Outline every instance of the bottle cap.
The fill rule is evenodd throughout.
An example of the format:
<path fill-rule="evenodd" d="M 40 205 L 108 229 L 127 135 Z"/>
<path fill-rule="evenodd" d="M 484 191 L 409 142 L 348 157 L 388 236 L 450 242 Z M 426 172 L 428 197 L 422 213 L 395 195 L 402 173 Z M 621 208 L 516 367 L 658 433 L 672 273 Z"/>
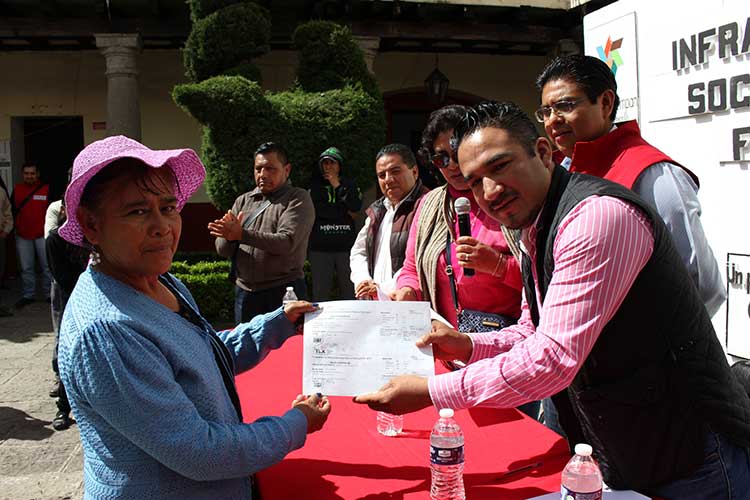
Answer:
<path fill-rule="evenodd" d="M 454 415 L 454 410 L 449 408 L 444 408 L 439 410 L 439 414 L 440 418 L 452 418 Z"/>
<path fill-rule="evenodd" d="M 591 446 L 592 445 L 586 444 L 581 443 L 576 445 L 574 449 L 574 450 L 577 455 L 585 456 L 589 456 L 592 454 L 593 450 Z"/>

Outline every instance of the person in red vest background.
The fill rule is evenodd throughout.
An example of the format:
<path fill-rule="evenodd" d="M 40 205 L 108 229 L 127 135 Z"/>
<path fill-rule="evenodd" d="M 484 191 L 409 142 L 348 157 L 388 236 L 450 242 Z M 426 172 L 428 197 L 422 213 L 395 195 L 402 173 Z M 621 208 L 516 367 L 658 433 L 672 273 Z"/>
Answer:
<path fill-rule="evenodd" d="M 549 138 L 558 149 L 553 159 L 571 172 L 583 173 L 611 180 L 631 189 L 652 206 L 664 221 L 710 316 L 714 315 L 727 297 L 715 257 L 707 240 L 700 220 L 701 208 L 697 195 L 699 181 L 696 175 L 644 140 L 635 120 L 614 124 L 619 102 L 616 79 L 607 64 L 595 57 L 579 55 L 557 57 L 546 66 L 536 80 L 537 87 L 541 92 L 541 106 L 536 112 L 536 119 L 542 123 Z M 545 423 L 554 430 L 560 430 L 555 421 L 554 410 L 544 401 Z"/>
<path fill-rule="evenodd" d="M 16 242 L 16 248 L 22 272 L 22 297 L 16 304 L 16 308 L 22 308 L 34 301 L 36 287 L 35 264 L 38 259 L 42 272 L 42 289 L 45 299 L 49 302 L 51 280 L 46 257 L 44 234 L 45 215 L 49 202 L 48 198 L 49 186 L 41 182 L 38 167 L 33 163 L 26 163 L 23 167 L 23 182 L 15 186 L 12 195 L 12 203 L 15 220 Z"/>

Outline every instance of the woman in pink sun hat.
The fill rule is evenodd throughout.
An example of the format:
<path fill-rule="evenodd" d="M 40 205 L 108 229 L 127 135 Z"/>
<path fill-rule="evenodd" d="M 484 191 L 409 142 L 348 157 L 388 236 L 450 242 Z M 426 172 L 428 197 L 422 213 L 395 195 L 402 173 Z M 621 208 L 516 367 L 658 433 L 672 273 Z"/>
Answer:
<path fill-rule="evenodd" d="M 131 139 L 117 135 L 87 146 L 74 161 L 72 179 L 64 197 L 69 216 L 59 232 L 67 241 L 91 249 L 93 257 L 88 269 L 81 275 L 67 305 L 61 327 L 59 351 L 60 372 L 80 431 L 84 452 L 85 499 L 113 498 L 124 499 L 179 499 L 252 498 L 251 474 L 281 460 L 287 453 L 304 445 L 306 434 L 321 429 L 330 411 L 330 402 L 319 395 L 295 398 L 291 409 L 279 417 L 269 417 L 244 425 L 233 376 L 249 369 L 296 332 L 295 324 L 305 312 L 316 310 L 312 304 L 299 301 L 228 330 L 217 333 L 203 317 L 186 286 L 168 273 L 181 231 L 180 210 L 202 182 L 206 171 L 192 149 L 154 151 Z"/>

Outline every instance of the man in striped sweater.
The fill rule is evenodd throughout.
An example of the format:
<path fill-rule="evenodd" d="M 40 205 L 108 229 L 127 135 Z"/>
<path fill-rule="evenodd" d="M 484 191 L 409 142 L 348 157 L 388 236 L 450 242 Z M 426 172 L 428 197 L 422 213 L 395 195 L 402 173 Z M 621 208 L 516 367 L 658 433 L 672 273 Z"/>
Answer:
<path fill-rule="evenodd" d="M 729 369 L 705 307 L 662 219 L 641 197 L 617 184 L 588 175 L 572 174 L 553 162 L 550 141 L 539 136 L 531 120 L 513 103 L 483 103 L 470 110 L 455 131 L 460 168 L 482 209 L 509 229 L 521 229 L 522 269 L 525 288 L 520 322 L 498 332 L 465 334 L 437 325 L 416 344 L 432 345 L 436 358 L 466 362 L 463 370 L 426 378 L 411 376 L 395 377 L 378 392 L 354 398 L 376 410 L 402 414 L 430 406 L 459 409 L 477 406 L 510 407 L 553 395 L 569 443 L 592 443 L 606 482 L 615 489 L 634 489 L 651 496 L 682 500 L 741 498 L 750 488 L 750 400 Z"/>

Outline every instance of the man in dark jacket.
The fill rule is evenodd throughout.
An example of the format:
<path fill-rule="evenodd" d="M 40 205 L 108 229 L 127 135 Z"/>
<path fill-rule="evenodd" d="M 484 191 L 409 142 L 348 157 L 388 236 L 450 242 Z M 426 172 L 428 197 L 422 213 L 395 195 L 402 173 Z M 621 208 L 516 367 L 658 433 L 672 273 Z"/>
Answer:
<path fill-rule="evenodd" d="M 362 203 L 361 193 L 353 181 L 344 176 L 344 157 L 340 150 L 334 147 L 329 147 L 320 156 L 318 160 L 319 170 L 315 171 L 311 179 L 310 193 L 315 209 L 315 220 L 309 242 L 309 258 L 312 276 L 313 300 L 325 301 L 329 298 L 333 277 L 335 272 L 339 289 L 339 299 L 354 299 L 354 290 L 350 281 L 349 252 L 354 242 L 356 233 L 353 215 L 361 209 Z"/>
<path fill-rule="evenodd" d="M 70 243 L 63 239 L 58 233 L 59 227 L 65 222 L 66 216 L 65 206 L 61 205 L 56 227 L 52 229 L 45 239 L 46 254 L 50 272 L 53 279 L 51 286 L 51 312 L 53 329 L 56 335 L 52 364 L 58 382 L 53 392 L 49 394 L 58 397 L 56 404 L 58 411 L 52 423 L 54 430 L 63 430 L 68 428 L 72 423 L 70 416 L 71 409 L 63 383 L 59 380 L 58 354 L 59 332 L 65 307 L 81 273 L 85 271 L 89 258 L 89 250 Z"/>
<path fill-rule="evenodd" d="M 519 323 L 493 333 L 464 334 L 439 325 L 417 342 L 417 346 L 431 344 L 436 358 L 467 362 L 464 369 L 427 378 L 411 376 L 395 377 L 378 392 L 354 398 L 376 410 L 400 414 L 430 406 L 459 409 L 478 406 L 510 407 L 552 395 L 570 444 L 586 442 L 592 445 L 607 485 L 617 489 L 634 489 L 653 497 L 684 500 L 744 498 L 750 487 L 750 399 L 730 370 L 708 314 L 660 216 L 639 196 L 618 184 L 588 175 L 572 174 L 552 162 L 552 147 L 518 106 L 511 103 L 483 103 L 470 110 L 454 132 L 460 168 L 483 211 L 508 228 L 521 230 L 522 266 L 525 291 Z"/>

